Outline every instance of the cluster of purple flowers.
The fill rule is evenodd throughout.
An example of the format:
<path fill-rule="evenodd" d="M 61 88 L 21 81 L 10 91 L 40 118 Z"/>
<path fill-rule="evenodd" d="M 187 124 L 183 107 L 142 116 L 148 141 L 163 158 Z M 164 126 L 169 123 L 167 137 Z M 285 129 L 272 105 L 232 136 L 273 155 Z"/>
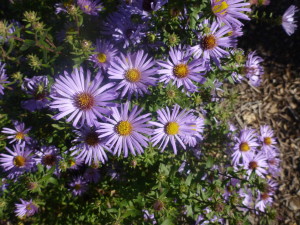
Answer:
<path fill-rule="evenodd" d="M 229 57 L 232 49 L 236 48 L 238 37 L 243 35 L 242 29 L 243 24 L 240 20 L 251 20 L 246 13 L 251 11 L 250 4 L 240 0 L 211 0 L 211 11 L 214 16 L 212 20 L 198 18 L 202 21 L 193 32 L 197 38 L 189 46 L 181 45 L 169 48 L 169 55 L 157 61 L 145 50 L 163 46 L 163 42 L 158 42 L 157 46 L 151 45 L 148 40 L 149 28 L 155 25 L 151 19 L 154 13 L 164 7 L 169 2 L 165 0 L 134 0 L 124 1 L 117 7 L 117 11 L 110 14 L 103 22 L 100 34 L 106 38 L 96 39 L 95 50 L 88 60 L 94 64 L 96 75 L 82 67 L 70 73 L 66 72 L 57 76 L 51 88 L 47 76 L 36 76 L 24 79 L 22 89 L 29 99 L 21 102 L 22 107 L 31 112 L 47 108 L 56 114 L 52 117 L 57 120 L 65 119 L 73 125 L 75 138 L 66 154 L 70 157 L 67 168 L 75 170 L 85 163 L 88 167 L 82 176 L 73 177 L 68 186 L 74 196 L 80 196 L 88 190 L 88 183 L 99 182 L 100 174 L 97 168 L 100 163 L 106 163 L 109 159 L 109 154 L 127 157 L 130 153 L 135 156 L 143 153 L 150 143 L 164 152 L 168 145 L 176 155 L 179 147 L 194 149 L 203 139 L 204 119 L 197 110 L 181 109 L 179 105 L 157 109 L 157 116 L 147 113 L 142 113 L 143 109 L 130 103 L 131 98 L 139 98 L 150 93 L 149 88 L 162 83 L 165 87 L 171 83 L 188 96 L 199 91 L 199 86 L 206 82 L 206 74 L 214 69 L 215 65 L 222 70 L 222 59 Z M 247 170 L 246 180 L 254 173 L 264 179 L 268 179 L 268 185 L 264 191 L 259 191 L 256 195 L 255 207 L 262 211 L 271 203 L 277 185 L 273 178 L 279 175 L 279 158 L 273 131 L 267 126 L 262 126 L 258 135 L 254 129 L 244 129 L 235 139 L 232 156 L 232 163 L 236 170 Z M 5 148 L 7 152 L 0 154 L 0 162 L 9 179 L 16 179 L 22 174 L 35 171 L 38 164 L 42 164 L 48 169 L 55 167 L 55 175 L 59 176 L 63 169 L 62 164 L 63 159 L 61 151 L 55 146 L 38 146 L 29 134 L 32 128 L 25 128 L 24 122 L 14 121 L 14 129 L 4 127 L 1 132 L 6 134 L 14 148 Z M 56 13 L 73 13 L 79 9 L 87 15 L 97 16 L 104 8 L 99 0 L 77 0 L 56 4 Z M 256 86 L 260 85 L 263 72 L 262 59 L 253 52 L 249 54 L 241 73 L 233 75 L 240 81 L 246 77 L 251 85 Z M 293 16 L 297 11 L 296 6 L 291 6 L 282 17 L 282 26 L 290 36 L 297 27 Z M 36 203 L 20 199 L 21 204 L 16 204 L 16 215 L 20 217 L 33 215 L 39 210 Z M 4 95 L 3 91 L 8 82 L 4 63 L 0 63 L 0 94 Z M 244 198 L 243 204 L 247 206 L 253 202 L 254 196 L 248 189 L 241 189 L 240 196 Z M 145 209 L 144 218 L 156 223 L 154 216 Z M 213 82 L 219 90 L 222 82 L 215 80 Z M 239 185 L 238 181 L 233 180 L 232 185 Z M 211 93 L 214 100 L 217 94 Z M 154 37 L 159 37 L 159 34 L 153 33 Z M 213 221 L 221 221 L 216 217 Z M 183 15 L 178 20 L 184 20 Z"/>
<path fill-rule="evenodd" d="M 262 125 L 258 134 L 255 129 L 244 128 L 235 138 L 235 144 L 233 148 L 232 159 L 232 163 L 236 170 L 245 170 L 247 174 L 245 179 L 249 179 L 252 173 L 254 173 L 261 178 L 266 180 L 267 186 L 253 194 L 249 189 L 241 189 L 240 194 L 244 199 L 243 204 L 249 208 L 255 199 L 255 207 L 261 211 L 265 210 L 266 206 L 270 205 L 273 201 L 272 196 L 274 195 L 278 185 L 274 179 L 280 175 L 280 167 L 279 150 L 277 147 L 277 142 L 272 129 L 266 125 Z M 234 186 L 238 185 L 239 181 L 235 181 Z"/>

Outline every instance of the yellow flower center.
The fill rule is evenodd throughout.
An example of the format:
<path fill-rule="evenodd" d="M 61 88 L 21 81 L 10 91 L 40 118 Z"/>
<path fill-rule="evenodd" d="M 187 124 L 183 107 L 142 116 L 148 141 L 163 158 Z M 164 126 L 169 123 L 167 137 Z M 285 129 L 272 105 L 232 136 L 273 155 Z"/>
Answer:
<path fill-rule="evenodd" d="M 188 66 L 185 64 L 179 64 L 175 66 L 173 70 L 175 76 L 179 78 L 184 78 L 188 76 L 189 72 Z"/>
<path fill-rule="evenodd" d="M 13 160 L 13 164 L 18 167 L 20 167 L 24 166 L 26 161 L 25 157 L 21 156 L 15 156 Z"/>
<path fill-rule="evenodd" d="M 246 152 L 250 150 L 250 145 L 249 147 L 248 143 L 244 142 L 242 143 L 241 143 L 239 147 L 241 151 Z"/>
<path fill-rule="evenodd" d="M 107 59 L 107 58 L 106 54 L 102 53 L 100 53 L 97 55 L 97 59 L 99 63 L 105 63 Z"/>
<path fill-rule="evenodd" d="M 73 160 L 69 160 L 70 167 L 77 165 L 75 164 L 77 163 Z"/>
<path fill-rule="evenodd" d="M 179 124 L 176 122 L 170 122 L 166 124 L 165 127 L 165 132 L 169 135 L 174 135 L 178 134 L 179 130 Z"/>
<path fill-rule="evenodd" d="M 20 140 L 24 139 L 25 136 L 23 132 L 17 132 L 15 136 L 16 139 Z"/>
<path fill-rule="evenodd" d="M 78 108 L 80 108 L 82 110 L 87 110 L 91 109 L 94 105 L 95 101 L 94 103 L 94 98 L 91 94 L 83 92 L 84 93 L 77 94 L 76 98 L 75 96 L 75 101 Z"/>
<path fill-rule="evenodd" d="M 85 7 L 86 11 L 90 11 L 91 9 L 92 8 L 88 5 L 84 5 L 84 9 Z"/>
<path fill-rule="evenodd" d="M 141 77 L 141 74 L 139 70 L 135 69 L 131 69 L 127 70 L 125 77 L 129 82 L 136 82 L 140 81 Z"/>
<path fill-rule="evenodd" d="M 206 35 L 208 36 L 204 36 L 201 41 L 201 45 L 204 50 L 209 50 L 214 48 L 214 46 L 215 48 L 217 44 L 217 40 L 215 36 L 213 35 Z"/>
<path fill-rule="evenodd" d="M 212 10 L 214 14 L 219 14 L 223 15 L 227 13 L 227 9 L 229 6 L 227 2 L 225 1 L 223 1 L 220 3 L 221 0 L 217 0 L 216 3 L 217 3 L 216 5 L 212 7 Z"/>
<path fill-rule="evenodd" d="M 119 135 L 126 136 L 131 134 L 133 129 L 132 124 L 128 121 L 120 121 L 116 126 L 116 128 L 115 126 L 116 131 Z"/>
<path fill-rule="evenodd" d="M 253 161 L 252 160 L 249 164 L 249 169 L 252 169 L 253 170 L 257 168 L 258 166 L 257 162 Z"/>
<path fill-rule="evenodd" d="M 26 210 L 29 210 L 27 211 L 32 210 L 31 204 L 27 204 L 26 206 Z"/>
<path fill-rule="evenodd" d="M 93 146 L 97 145 L 99 143 L 99 139 L 97 134 L 96 132 L 92 132 L 88 134 L 87 135 L 85 139 L 85 141 L 88 145 Z"/>
<path fill-rule="evenodd" d="M 272 143 L 272 141 L 270 137 L 265 137 L 264 139 L 264 143 L 267 145 L 271 145 Z"/>

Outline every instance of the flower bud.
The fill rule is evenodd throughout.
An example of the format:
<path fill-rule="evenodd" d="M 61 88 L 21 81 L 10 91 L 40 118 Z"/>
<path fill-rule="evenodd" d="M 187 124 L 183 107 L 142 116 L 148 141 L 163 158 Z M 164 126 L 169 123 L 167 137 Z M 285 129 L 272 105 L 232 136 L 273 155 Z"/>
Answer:
<path fill-rule="evenodd" d="M 153 205 L 153 209 L 157 211 L 162 211 L 164 208 L 164 203 L 160 200 L 156 200 L 154 204 Z"/>

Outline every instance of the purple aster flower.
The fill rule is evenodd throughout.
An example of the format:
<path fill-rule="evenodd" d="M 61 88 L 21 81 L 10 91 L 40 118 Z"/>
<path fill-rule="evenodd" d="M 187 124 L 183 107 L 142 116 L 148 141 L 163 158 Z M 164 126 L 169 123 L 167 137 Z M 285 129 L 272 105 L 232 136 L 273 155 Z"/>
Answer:
<path fill-rule="evenodd" d="M 2 133 L 8 134 L 11 135 L 6 138 L 9 139 L 13 139 L 8 143 L 18 142 L 16 143 L 21 144 L 30 143 L 31 139 L 28 135 L 28 133 L 31 129 L 31 127 L 25 129 L 25 124 L 21 122 L 17 121 L 13 121 L 13 123 L 15 127 L 15 129 L 5 128 L 2 129 Z"/>
<path fill-rule="evenodd" d="M 9 187 L 8 180 L 9 179 L 3 178 L 2 178 L 0 182 L 0 191 L 1 189 L 0 195 L 1 197 L 2 193 L 1 192 L 5 192 L 3 191 L 7 190 L 8 185 Z"/>
<path fill-rule="evenodd" d="M 142 210 L 145 223 L 146 222 L 150 222 L 152 224 L 157 224 L 157 220 L 156 222 L 154 214 L 150 214 L 148 210 Z"/>
<path fill-rule="evenodd" d="M 90 165 L 93 163 L 97 163 L 100 161 L 103 163 L 108 160 L 105 150 L 107 148 L 105 142 L 99 138 L 97 133 L 96 130 L 98 127 L 94 128 L 93 127 L 83 126 L 80 130 L 76 130 L 77 138 L 73 141 L 77 142 L 81 142 L 75 146 L 70 149 L 72 152 L 71 156 L 76 156 L 76 159 L 80 159 L 86 163 L 86 164 Z"/>
<path fill-rule="evenodd" d="M 17 217 L 22 217 L 26 216 L 27 217 L 32 216 L 36 213 L 38 212 L 38 206 L 34 203 L 33 203 L 32 199 L 28 201 L 21 199 L 20 198 L 21 204 L 15 204 L 16 208 L 15 212 Z"/>
<path fill-rule="evenodd" d="M 279 176 L 281 171 L 280 166 L 280 159 L 278 158 L 273 157 L 269 157 L 267 160 L 268 164 L 268 174 L 272 176 L 273 177 L 277 177 Z"/>
<path fill-rule="evenodd" d="M 86 79 L 82 68 L 78 69 L 75 69 L 73 73 L 69 74 L 65 71 L 64 76 L 60 75 L 56 80 L 56 82 L 53 86 L 54 91 L 51 97 L 54 99 L 50 106 L 52 108 L 57 109 L 61 112 L 53 117 L 57 120 L 61 119 L 67 115 L 72 114 L 68 117 L 67 122 L 73 121 L 73 127 L 77 125 L 81 118 L 80 124 L 83 125 L 85 121 L 89 126 L 93 126 L 97 121 L 97 117 L 103 117 L 103 114 L 108 115 L 112 112 L 104 106 L 114 106 L 117 104 L 109 102 L 117 98 L 117 94 L 111 89 L 114 85 L 114 83 L 109 83 L 101 87 L 100 86 L 103 80 L 103 76 L 98 73 L 95 79 L 91 81 L 91 74 L 88 69 Z"/>
<path fill-rule="evenodd" d="M 6 172 L 9 172 L 9 178 L 13 178 L 18 176 L 22 174 L 23 172 L 30 171 L 33 167 L 35 165 L 35 161 L 31 155 L 32 151 L 27 148 L 23 145 L 19 145 L 17 144 L 13 146 L 14 151 L 13 151 L 6 147 L 6 151 L 7 150 L 9 154 L 3 154 L 5 153 L 0 154 L 1 158 L 0 159 L 1 165 Z"/>
<path fill-rule="evenodd" d="M 70 186 L 72 190 L 72 194 L 75 196 L 80 196 L 87 191 L 88 185 L 87 187 L 87 183 L 83 177 L 79 176 L 79 177 L 73 179 L 73 181 L 68 185 Z"/>
<path fill-rule="evenodd" d="M 109 78 L 115 80 L 120 81 L 116 87 L 117 90 L 122 89 L 121 98 L 123 98 L 127 93 L 129 98 L 130 98 L 132 94 L 143 96 L 145 93 L 149 93 L 148 86 L 153 86 L 156 84 L 156 80 L 153 76 L 156 72 L 156 68 L 154 67 L 155 63 L 152 58 L 148 58 L 148 54 L 145 54 L 143 50 L 141 50 L 134 54 L 129 54 L 126 56 L 122 54 L 120 58 L 117 58 L 113 63 L 112 61 L 111 66 L 108 70 Z"/>
<path fill-rule="evenodd" d="M 232 155 L 233 160 L 232 158 L 233 165 L 237 165 L 239 163 L 241 156 L 244 162 L 247 159 L 245 158 L 251 157 L 254 153 L 254 152 L 259 145 L 257 142 L 256 134 L 254 129 L 243 129 L 240 134 L 239 137 L 235 137 L 236 144 L 235 144 L 234 148 L 234 152 Z"/>
<path fill-rule="evenodd" d="M 100 3 L 100 0 L 93 0 L 95 1 L 89 0 L 77 0 L 77 3 L 79 7 L 80 7 L 83 12 L 89 15 L 93 15 L 95 16 L 99 14 L 97 13 L 103 9 L 103 7 Z"/>
<path fill-rule="evenodd" d="M 38 157 L 36 160 L 37 163 L 40 163 L 44 165 L 48 169 L 49 169 L 54 166 L 58 169 L 58 167 L 59 163 L 62 158 L 59 153 L 59 150 L 54 146 L 43 146 L 39 149 L 41 150 L 35 153 Z"/>
<path fill-rule="evenodd" d="M 242 204 L 246 206 L 246 207 L 250 207 L 253 199 L 253 195 L 252 194 L 251 189 L 245 188 L 247 189 L 240 189 L 238 193 L 240 197 L 244 198 L 243 199 Z M 241 208 L 241 210 L 245 211 L 245 208 Z"/>
<path fill-rule="evenodd" d="M 220 88 L 223 84 L 223 83 L 216 79 L 213 81 L 213 85 L 214 85 L 211 90 L 211 93 L 212 97 L 211 101 L 217 101 L 221 100 L 221 97 L 219 97 L 218 92 L 222 92 L 223 94 L 224 90 Z"/>
<path fill-rule="evenodd" d="M 251 12 L 250 3 L 244 3 L 244 0 L 211 0 L 211 3 L 212 11 L 217 18 L 218 23 L 220 24 L 224 23 L 229 26 L 235 27 L 239 27 L 243 25 L 238 19 L 250 20 L 250 18 L 242 12 Z"/>
<path fill-rule="evenodd" d="M 100 173 L 98 169 L 99 168 L 94 168 L 90 167 L 86 169 L 83 176 L 86 181 L 96 183 L 99 181 L 100 177 Z"/>
<path fill-rule="evenodd" d="M 267 158 L 266 158 L 264 153 L 262 152 L 259 153 L 251 156 L 250 156 L 244 160 L 243 164 L 245 169 L 247 170 L 248 178 L 252 172 L 254 172 L 259 176 L 263 178 L 264 178 L 267 173 L 267 172 L 266 168 L 268 167 Z"/>
<path fill-rule="evenodd" d="M 231 77 L 234 83 L 241 83 L 242 81 L 243 79 L 244 81 L 244 77 L 240 74 L 236 72 L 232 72 Z"/>
<path fill-rule="evenodd" d="M 180 107 L 177 105 L 175 105 L 171 113 L 169 108 L 161 109 L 157 111 L 158 115 L 158 122 L 149 122 L 158 128 L 154 130 L 153 134 L 154 136 L 150 139 L 154 147 L 160 142 L 159 148 L 163 151 L 170 141 L 173 148 L 174 154 L 177 154 L 176 139 L 185 150 L 186 146 L 182 140 L 187 136 L 191 136 L 196 133 L 191 128 L 192 123 L 188 120 L 190 111 L 185 110 L 179 111 Z M 195 125 L 197 124 L 192 124 Z"/>
<path fill-rule="evenodd" d="M 258 196 L 255 204 L 255 208 L 257 208 L 261 211 L 264 212 L 266 207 L 266 206 L 271 205 L 272 201 L 273 203 L 272 193 L 268 192 L 262 192 L 258 191 Z"/>
<path fill-rule="evenodd" d="M 197 58 L 202 57 L 208 66 L 211 58 L 216 64 L 216 65 L 220 67 L 220 58 L 229 56 L 229 52 L 223 49 L 224 48 L 232 47 L 235 45 L 236 39 L 234 36 L 228 36 L 227 34 L 233 30 L 227 25 L 221 26 L 215 21 L 210 25 L 209 19 L 208 21 L 206 18 L 200 26 L 200 30 L 203 30 L 198 35 L 200 42 L 199 44 L 190 48 L 191 51 Z"/>
<path fill-rule="evenodd" d="M 282 17 L 281 25 L 285 31 L 289 36 L 293 34 L 297 28 L 297 22 L 294 17 L 297 12 L 298 12 L 298 8 L 294 5 L 291 5 L 285 12 Z"/>
<path fill-rule="evenodd" d="M 206 70 L 202 65 L 202 61 L 199 59 L 195 59 L 190 62 L 191 55 L 188 51 L 184 50 L 180 46 L 177 48 L 171 48 L 169 52 L 170 58 L 166 61 L 168 62 L 160 61 L 158 63 L 162 68 L 156 73 L 161 74 L 160 79 L 159 77 L 160 82 L 167 84 L 171 81 L 174 86 L 175 82 L 178 88 L 182 86 L 189 92 L 193 92 L 197 91 L 197 87 L 192 81 L 202 84 L 207 80 L 202 76 L 205 73 L 199 73 Z"/>
<path fill-rule="evenodd" d="M 123 48 L 127 48 L 130 45 L 134 46 L 140 43 L 142 39 L 146 36 L 146 27 L 145 23 L 136 23 L 131 20 L 131 14 L 126 13 L 126 11 L 122 12 L 116 12 L 108 16 L 108 17 L 107 21 L 103 24 L 104 30 L 103 29 L 103 34 L 107 35 L 114 40 L 117 44 L 121 44 Z"/>
<path fill-rule="evenodd" d="M 4 68 L 6 64 L 1 62 L 0 60 L 0 94 L 3 95 L 4 95 L 4 91 L 3 93 L 4 88 L 3 84 L 10 83 L 7 80 L 8 78 L 6 74 L 6 72 L 5 68 Z"/>
<path fill-rule="evenodd" d="M 245 65 L 244 72 L 249 81 L 250 84 L 256 87 L 260 85 L 262 80 L 261 81 L 261 77 L 264 72 L 264 68 L 260 64 L 263 60 L 261 57 L 257 56 L 255 51 L 248 54 L 248 58 Z"/>
<path fill-rule="evenodd" d="M 126 104 L 122 104 L 119 112 L 118 108 L 112 108 L 112 118 L 107 118 L 107 123 L 99 123 L 99 130 L 98 128 L 99 137 L 102 138 L 107 137 L 107 145 L 113 150 L 114 150 L 113 154 L 118 154 L 119 157 L 122 150 L 126 158 L 128 155 L 128 149 L 130 150 L 131 154 L 136 155 L 136 151 L 139 155 L 144 152 L 144 149 L 148 147 L 148 137 L 143 135 L 152 135 L 152 129 L 148 128 L 151 126 L 147 123 L 150 119 L 151 114 L 149 113 L 144 115 L 140 115 L 143 109 L 140 109 L 135 105 L 129 113 L 129 102 L 124 103 Z"/>
<path fill-rule="evenodd" d="M 266 152 L 268 152 L 268 150 L 272 150 L 275 146 L 273 146 L 277 144 L 275 137 L 274 139 L 274 133 L 272 129 L 267 125 L 264 125 L 260 127 L 260 131 L 261 135 L 260 135 L 259 139 L 262 143 L 263 144 L 262 149 L 263 150 Z"/>
<path fill-rule="evenodd" d="M 103 40 L 97 39 L 96 42 L 96 46 L 95 50 L 96 54 L 92 55 L 90 58 L 90 60 L 94 62 L 98 67 L 104 69 L 105 71 L 110 67 L 111 63 L 114 59 L 117 53 L 117 51 L 111 43 L 110 45 L 110 42 Z"/>
<path fill-rule="evenodd" d="M 47 107 L 50 102 L 47 98 L 49 96 L 48 89 L 48 84 L 49 82 L 47 76 L 36 76 L 32 78 L 25 78 L 22 88 L 25 92 L 33 97 L 34 98 L 26 101 L 22 101 L 22 107 L 30 111 L 33 111 L 41 109 Z"/>

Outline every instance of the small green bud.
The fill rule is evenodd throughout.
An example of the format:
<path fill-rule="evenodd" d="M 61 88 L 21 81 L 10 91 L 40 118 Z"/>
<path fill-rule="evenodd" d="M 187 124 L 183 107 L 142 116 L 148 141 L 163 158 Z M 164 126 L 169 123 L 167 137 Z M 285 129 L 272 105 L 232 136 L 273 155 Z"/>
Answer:
<path fill-rule="evenodd" d="M 27 185 L 27 189 L 32 191 L 36 190 L 39 186 L 37 182 L 28 182 Z"/>
<path fill-rule="evenodd" d="M 75 15 L 79 14 L 79 10 L 78 9 L 75 5 L 72 4 L 67 7 L 67 11 L 69 14 L 74 16 Z"/>
<path fill-rule="evenodd" d="M 8 30 L 8 29 L 6 21 L 0 21 L 0 36 L 5 37 L 7 36 Z"/>
<path fill-rule="evenodd" d="M 153 205 L 153 209 L 157 211 L 162 211 L 165 207 L 164 203 L 160 200 L 156 200 Z"/>
<path fill-rule="evenodd" d="M 156 38 L 155 34 L 149 33 L 148 32 L 147 37 L 148 42 L 153 43 L 155 42 Z"/>
<path fill-rule="evenodd" d="M 92 45 L 92 43 L 91 42 L 87 40 L 83 40 L 81 43 L 82 50 L 85 52 L 92 50 L 90 49 Z"/>
<path fill-rule="evenodd" d="M 60 168 L 63 172 L 67 170 L 68 167 L 69 169 L 69 166 L 67 162 L 63 161 L 64 162 L 61 162 L 59 166 Z M 72 164 L 71 161 L 70 164 Z"/>
<path fill-rule="evenodd" d="M 33 28 L 37 31 L 42 31 L 44 29 L 44 25 L 43 22 L 38 22 L 33 24 Z"/>
<path fill-rule="evenodd" d="M 35 70 L 40 70 L 42 65 L 42 63 L 40 59 L 35 55 L 33 54 L 31 54 L 27 56 L 27 58 L 29 61 L 29 65 Z"/>
<path fill-rule="evenodd" d="M 204 26 L 203 31 L 205 34 L 209 34 L 211 31 L 209 27 L 205 27 Z"/>
<path fill-rule="evenodd" d="M 176 92 L 175 91 L 171 89 L 172 90 L 168 90 L 166 93 L 168 98 L 170 99 L 174 99 L 176 96 Z"/>
<path fill-rule="evenodd" d="M 27 11 L 24 13 L 25 21 L 26 21 L 30 23 L 33 23 L 38 21 L 40 19 L 37 17 L 37 13 L 33 11 Z"/>
<path fill-rule="evenodd" d="M 22 73 L 18 71 L 19 72 L 17 72 L 13 74 L 12 75 L 12 76 L 14 80 L 18 80 L 21 81 L 23 77 Z"/>
<path fill-rule="evenodd" d="M 168 42 L 169 46 L 173 47 L 174 46 L 178 45 L 180 43 L 180 39 L 174 32 L 173 34 L 169 34 L 168 37 Z"/>
<path fill-rule="evenodd" d="M 3 199 L 0 199 L 0 208 L 3 209 L 7 206 L 7 202 Z"/>

